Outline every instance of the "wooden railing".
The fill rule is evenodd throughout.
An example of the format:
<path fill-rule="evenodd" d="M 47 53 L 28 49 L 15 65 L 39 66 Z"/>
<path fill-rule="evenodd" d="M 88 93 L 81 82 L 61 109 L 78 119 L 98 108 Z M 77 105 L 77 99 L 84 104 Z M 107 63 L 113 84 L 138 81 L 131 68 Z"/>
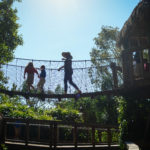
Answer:
<path fill-rule="evenodd" d="M 7 141 L 11 142 L 24 143 L 24 145 L 28 146 L 30 144 L 38 144 L 47 145 L 51 148 L 55 148 L 54 149 L 58 146 L 65 146 L 69 145 L 74 147 L 75 148 L 82 145 L 91 145 L 89 146 L 94 147 L 97 145 L 104 145 L 104 144 L 110 147 L 114 144 L 117 144 L 117 139 L 115 142 L 113 139 L 114 133 L 117 134 L 118 132 L 118 128 L 117 126 L 94 124 L 73 123 L 58 121 L 57 121 L 35 120 L 4 118 L 3 121 L 3 126 L 2 124 L 3 131 L 4 143 L 8 142 Z M 17 132 L 19 131 L 18 137 L 15 137 L 15 131 L 18 130 Z"/>

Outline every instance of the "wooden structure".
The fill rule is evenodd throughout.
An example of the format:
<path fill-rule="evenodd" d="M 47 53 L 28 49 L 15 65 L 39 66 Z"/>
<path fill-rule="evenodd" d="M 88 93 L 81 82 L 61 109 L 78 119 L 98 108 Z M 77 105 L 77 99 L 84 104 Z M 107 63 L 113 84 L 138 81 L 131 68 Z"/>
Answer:
<path fill-rule="evenodd" d="M 133 11 L 131 15 L 124 25 L 120 33 L 119 39 L 118 41 L 118 45 L 122 50 L 122 58 L 123 72 L 124 86 L 126 87 L 137 86 L 141 86 L 150 85 L 150 1 L 148 0 L 142 0 L 136 7 Z"/>
<path fill-rule="evenodd" d="M 14 149 L 21 147 L 28 149 L 32 147 L 32 149 L 38 149 L 36 148 L 41 147 L 41 149 L 64 149 L 68 148 L 75 149 L 89 149 L 94 148 L 94 149 L 98 148 L 98 149 L 102 148 L 116 149 L 114 150 L 119 149 L 118 143 L 117 141 L 113 142 L 112 141 L 112 136 L 114 132 L 118 134 L 118 128 L 117 126 L 107 125 L 93 124 L 73 123 L 69 123 L 58 121 L 35 120 L 20 119 L 4 118 L 3 118 L 3 120 L 1 120 L 1 128 L 3 128 L 0 133 L 1 133 L 1 143 L 5 143 L 8 147 L 11 146 L 11 148 L 14 147 Z M 13 133 L 13 129 L 14 131 L 16 127 L 20 127 L 20 132 L 19 137 L 16 138 L 14 134 Z M 107 137 L 106 141 L 102 141 L 101 136 L 102 131 L 106 133 Z M 80 136 L 79 135 L 80 132 L 83 132 L 83 134 L 86 134 L 86 140 L 81 140 Z M 68 139 L 64 138 L 66 133 L 64 129 L 65 129 L 69 131 L 70 132 L 66 132 L 70 134 Z M 99 140 L 97 141 L 95 136 L 97 131 L 99 135 L 98 138 Z"/>

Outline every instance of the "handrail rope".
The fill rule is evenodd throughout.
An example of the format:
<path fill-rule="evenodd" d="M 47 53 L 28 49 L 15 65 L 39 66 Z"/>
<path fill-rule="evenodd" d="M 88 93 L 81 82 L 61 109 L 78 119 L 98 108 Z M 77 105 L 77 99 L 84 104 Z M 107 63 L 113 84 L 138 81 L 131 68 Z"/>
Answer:
<path fill-rule="evenodd" d="M 11 64 L 5 64 L 1 66 L 9 66 L 16 67 L 25 68 L 26 66 L 15 65 Z M 78 70 L 85 69 L 96 68 L 98 67 L 87 67 L 85 68 L 73 68 L 73 70 Z M 106 68 L 110 66 L 111 65 L 107 65 L 103 66 L 98 66 L 101 68 Z M 54 69 L 47 68 L 45 69 L 48 70 L 57 70 L 59 69 L 55 69 L 53 68 Z M 37 69 L 41 69 L 36 67 L 35 67 Z M 63 68 L 62 70 L 64 70 Z"/>
<path fill-rule="evenodd" d="M 33 59 L 19 58 L 15 58 L 13 59 L 24 60 L 33 61 L 31 62 L 37 61 L 50 62 L 63 62 L 65 61 L 51 60 L 43 60 Z M 109 57 L 108 58 L 102 59 L 93 59 L 99 61 L 105 60 L 108 60 L 119 59 L 120 57 L 113 58 Z M 72 62 L 86 62 L 84 61 L 88 62 L 87 61 L 91 62 L 93 60 L 72 60 Z"/>

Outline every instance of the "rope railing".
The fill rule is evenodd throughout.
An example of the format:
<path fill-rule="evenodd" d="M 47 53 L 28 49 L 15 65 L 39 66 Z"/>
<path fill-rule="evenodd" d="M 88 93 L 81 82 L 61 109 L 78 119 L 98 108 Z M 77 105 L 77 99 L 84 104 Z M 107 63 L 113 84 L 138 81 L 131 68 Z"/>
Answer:
<path fill-rule="evenodd" d="M 9 78 L 8 79 L 8 84 L 6 85 L 10 91 L 15 84 L 16 89 L 12 90 L 23 92 L 25 91 L 24 86 L 25 82 L 24 75 L 24 70 L 26 66 L 29 62 L 33 62 L 34 67 L 40 72 L 39 67 L 40 69 L 41 65 L 45 65 L 46 69 L 46 74 L 47 74 L 46 78 L 46 82 L 44 86 L 44 93 L 47 94 L 55 94 L 57 90 L 58 95 L 59 94 L 63 94 L 64 84 L 64 70 L 58 71 L 58 68 L 64 65 L 64 61 L 41 60 L 36 60 L 20 58 L 15 58 L 13 61 L 8 64 L 3 65 L 1 66 L 2 68 L 1 69 L 4 73 L 5 77 Z M 115 63 L 119 60 L 115 58 L 108 58 L 106 59 L 102 59 L 96 60 L 100 65 L 93 65 L 92 61 L 90 60 L 78 60 L 80 61 L 75 60 L 72 61 L 73 73 L 73 77 L 72 75 L 73 80 L 77 85 L 82 92 L 83 93 L 89 93 L 97 91 L 101 91 L 101 87 L 95 87 L 89 74 L 90 71 L 92 71 L 93 76 L 96 76 L 96 71 L 99 69 L 101 73 L 102 73 L 107 70 L 111 74 L 113 73 L 112 69 L 109 63 L 111 62 Z M 34 80 L 34 82 L 33 86 L 34 86 L 36 90 L 39 79 L 35 73 Z M 74 94 L 75 92 L 74 88 L 69 85 L 69 83 L 68 82 L 69 87 L 68 88 L 68 94 Z M 107 62 L 108 60 L 110 61 L 106 63 L 100 62 L 106 60 Z M 36 92 L 38 91 L 33 91 Z"/>

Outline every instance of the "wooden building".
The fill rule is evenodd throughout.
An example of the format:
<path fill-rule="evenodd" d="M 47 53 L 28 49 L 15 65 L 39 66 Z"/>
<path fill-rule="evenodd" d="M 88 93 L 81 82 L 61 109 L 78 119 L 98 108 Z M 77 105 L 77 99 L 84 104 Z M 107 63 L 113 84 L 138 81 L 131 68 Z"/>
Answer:
<path fill-rule="evenodd" d="M 138 86 L 150 85 L 150 0 L 143 0 L 139 2 L 139 3 L 135 8 L 129 18 L 125 23 L 123 27 L 120 32 L 119 39 L 117 44 L 122 50 L 122 61 L 123 69 L 122 67 L 123 72 L 123 76 L 124 84 L 125 87 Z"/>

